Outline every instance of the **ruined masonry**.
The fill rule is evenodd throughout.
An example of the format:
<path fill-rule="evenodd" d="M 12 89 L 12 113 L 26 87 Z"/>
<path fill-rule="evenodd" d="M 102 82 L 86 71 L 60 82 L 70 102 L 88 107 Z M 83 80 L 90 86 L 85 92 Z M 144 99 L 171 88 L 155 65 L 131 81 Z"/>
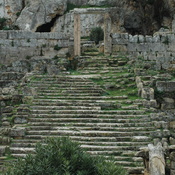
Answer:
<path fill-rule="evenodd" d="M 6 162 L 15 161 L 9 158 L 25 157 L 28 153 L 35 154 L 35 144 L 47 137 L 55 137 L 68 136 L 73 140 L 79 142 L 86 151 L 93 156 L 101 155 L 105 156 L 107 160 L 110 156 L 114 156 L 116 163 L 123 166 L 132 175 L 144 175 L 175 174 L 175 99 L 174 95 L 175 89 L 174 73 L 175 67 L 175 52 L 174 48 L 175 40 L 174 27 L 172 31 L 168 30 L 159 31 L 152 36 L 135 35 L 131 35 L 127 33 L 111 33 L 111 19 L 107 10 L 101 9 L 91 8 L 87 10 L 81 9 L 75 9 L 74 18 L 74 39 L 56 32 L 46 32 L 16 31 L 12 30 L 6 31 L 0 31 L 0 50 L 1 54 L 0 67 L 0 117 L 1 121 L 0 134 L 0 167 L 3 172 Z M 104 21 L 104 42 L 97 47 L 94 42 L 81 39 L 80 23 L 80 15 L 91 13 L 102 14 Z M 161 161 L 157 163 L 157 158 Z M 155 168 L 158 164 L 159 168 Z"/>

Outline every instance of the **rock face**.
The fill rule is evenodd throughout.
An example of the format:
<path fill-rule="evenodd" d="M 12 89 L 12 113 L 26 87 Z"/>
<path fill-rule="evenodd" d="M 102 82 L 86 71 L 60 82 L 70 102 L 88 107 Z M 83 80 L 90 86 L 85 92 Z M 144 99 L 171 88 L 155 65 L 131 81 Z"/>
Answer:
<path fill-rule="evenodd" d="M 10 21 L 15 21 L 20 12 L 23 7 L 24 3 L 23 5 L 23 0 L 0 0 L 0 17 L 3 18 L 9 18 L 12 20 Z"/>
<path fill-rule="evenodd" d="M 46 0 L 48 1 L 40 0 L 5 0 L 0 0 L 1 5 L 0 8 L 0 17 L 8 19 L 7 25 L 16 25 L 19 29 L 24 30 L 43 32 L 57 31 L 67 33 L 68 35 L 72 35 L 71 30 L 73 25 L 72 18 L 70 21 L 70 15 L 64 14 L 67 9 L 67 4 L 72 4 L 76 7 L 87 5 L 96 7 L 97 6 L 104 6 L 115 7 L 109 10 L 112 21 L 112 33 L 121 32 L 128 32 L 131 34 L 142 34 L 146 35 L 148 34 L 152 34 L 157 31 L 162 27 L 167 28 L 171 30 L 172 26 L 172 21 L 175 11 L 175 4 L 174 0 L 154 0 L 150 1 L 140 0 L 122 0 L 124 1 L 116 0 L 109 0 L 111 1 L 103 0 Z M 93 19 L 95 18 L 90 15 L 83 19 L 83 26 L 91 27 L 92 22 L 94 26 L 98 21 Z M 64 29 L 58 27 L 60 22 Z M 81 31 L 87 31 L 84 27 Z M 61 15 L 61 19 L 57 20 Z M 103 22 L 103 20 L 100 21 Z"/>
<path fill-rule="evenodd" d="M 93 27 L 102 26 L 103 26 L 103 16 L 100 14 L 82 14 L 81 17 L 81 36 L 89 36 L 90 31 Z M 73 12 L 70 12 L 66 14 L 65 15 L 60 17 L 56 22 L 56 24 L 52 30 L 53 31 L 55 32 L 58 31 L 62 33 L 66 36 L 72 37 L 74 32 L 74 16 Z"/>
<path fill-rule="evenodd" d="M 65 0 L 50 0 L 46 1 L 38 0 L 31 0 L 22 11 L 20 16 L 19 17 L 16 22 L 16 24 L 21 30 L 25 30 L 36 31 L 38 27 L 51 22 L 53 18 L 54 18 L 59 15 L 63 15 L 63 14 L 67 8 L 67 1 Z"/>

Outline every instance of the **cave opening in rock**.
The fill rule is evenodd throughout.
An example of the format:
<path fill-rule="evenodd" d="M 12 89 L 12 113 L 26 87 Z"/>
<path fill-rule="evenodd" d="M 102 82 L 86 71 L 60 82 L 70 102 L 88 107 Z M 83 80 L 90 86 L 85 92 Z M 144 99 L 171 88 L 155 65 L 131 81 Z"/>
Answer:
<path fill-rule="evenodd" d="M 52 27 L 54 26 L 56 21 L 60 16 L 61 15 L 56 15 L 50 22 L 42 25 L 37 28 L 36 32 L 51 32 Z"/>
<path fill-rule="evenodd" d="M 25 0 L 22 0 L 22 9 L 26 8 L 25 7 Z"/>

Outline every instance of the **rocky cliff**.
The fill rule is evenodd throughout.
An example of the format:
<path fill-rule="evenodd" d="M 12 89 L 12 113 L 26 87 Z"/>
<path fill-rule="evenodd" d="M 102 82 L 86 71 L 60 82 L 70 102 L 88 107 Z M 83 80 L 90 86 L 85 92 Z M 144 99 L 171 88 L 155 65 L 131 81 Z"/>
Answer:
<path fill-rule="evenodd" d="M 117 0 L 79 0 L 46 0 L 48 1 L 40 0 L 0 0 L 1 5 L 0 8 L 0 15 L 1 19 L 6 19 L 5 28 L 13 28 L 13 26 L 21 30 L 27 30 L 35 32 L 51 32 L 53 31 L 62 32 L 72 36 L 73 16 L 71 13 L 67 14 L 71 9 L 76 8 L 81 8 L 98 7 L 114 7 L 108 11 L 110 11 L 110 15 L 112 19 L 112 32 L 128 32 L 132 34 L 152 34 L 162 28 L 170 29 L 171 31 L 173 17 L 175 12 L 175 4 L 174 0 L 125 0 L 121 1 Z M 96 19 L 91 15 L 83 17 L 82 18 L 83 23 L 82 26 L 88 26 L 87 28 L 91 28 L 97 24 L 101 25 L 102 19 L 97 17 Z M 82 27 L 82 31 L 86 31 L 87 29 Z M 84 35 L 89 32 L 84 32 L 83 36 Z"/>

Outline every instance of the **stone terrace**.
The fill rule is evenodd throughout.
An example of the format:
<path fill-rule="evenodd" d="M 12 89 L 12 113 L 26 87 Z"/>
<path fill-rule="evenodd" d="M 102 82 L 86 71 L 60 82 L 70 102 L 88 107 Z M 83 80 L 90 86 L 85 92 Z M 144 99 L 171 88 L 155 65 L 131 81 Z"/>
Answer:
<path fill-rule="evenodd" d="M 24 100 L 29 102 L 18 107 L 14 116 L 13 116 L 15 125 L 12 130 L 12 134 L 13 140 L 10 147 L 11 155 L 15 157 L 23 157 L 28 153 L 34 153 L 34 147 L 37 142 L 47 137 L 55 137 L 68 136 L 74 140 L 79 142 L 86 151 L 94 156 L 98 155 L 102 155 L 106 157 L 114 156 L 117 163 L 128 169 L 131 174 L 135 173 L 140 174 L 143 169 L 142 160 L 134 155 L 138 152 L 140 147 L 145 146 L 152 141 L 151 136 L 154 131 L 153 122 L 149 115 L 155 110 L 151 108 L 147 109 L 142 106 L 143 100 L 137 96 L 137 91 L 135 83 L 135 76 L 132 69 L 126 64 L 128 60 L 123 57 L 85 56 L 80 61 L 82 64 L 78 71 L 72 71 L 62 75 L 38 75 L 40 74 L 31 75 L 26 86 L 35 90 L 35 96 L 26 96 Z"/>

